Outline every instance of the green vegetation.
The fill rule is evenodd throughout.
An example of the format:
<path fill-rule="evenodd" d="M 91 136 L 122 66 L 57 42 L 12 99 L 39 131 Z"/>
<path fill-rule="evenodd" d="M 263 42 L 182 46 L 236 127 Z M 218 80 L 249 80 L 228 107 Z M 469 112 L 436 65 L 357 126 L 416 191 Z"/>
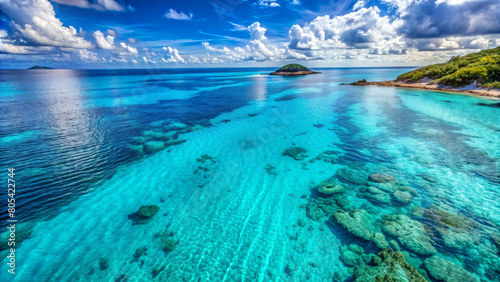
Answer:
<path fill-rule="evenodd" d="M 303 66 L 299 64 L 288 64 L 284 66 L 277 70 L 275 71 L 278 72 L 293 72 L 306 71 L 310 71 L 309 69 L 304 66 Z"/>
<path fill-rule="evenodd" d="M 475 53 L 469 54 L 463 57 L 459 56 L 453 57 L 446 63 L 431 65 L 417 69 L 401 75 L 396 79 L 401 80 L 409 80 L 409 82 L 418 82 L 425 78 L 431 79 L 433 83 L 438 83 L 456 87 L 469 85 L 477 80 L 478 86 L 489 88 L 500 88 L 500 47 L 485 50 Z"/>
<path fill-rule="evenodd" d="M 54 69 L 50 67 L 40 66 L 36 65 L 38 66 L 34 66 L 27 69 Z"/>

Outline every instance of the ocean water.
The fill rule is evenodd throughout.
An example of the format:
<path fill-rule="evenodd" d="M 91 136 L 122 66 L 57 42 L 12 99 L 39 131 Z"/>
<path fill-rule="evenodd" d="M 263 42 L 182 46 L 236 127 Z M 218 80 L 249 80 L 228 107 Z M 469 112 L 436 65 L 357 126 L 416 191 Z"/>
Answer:
<path fill-rule="evenodd" d="M 337 223 L 327 212 L 318 218 L 310 212 L 315 204 L 330 198 L 317 192 L 316 186 L 335 175 L 347 192 L 335 197 L 347 201 L 346 211 L 364 210 L 374 219 L 372 227 L 384 235 L 393 248 L 399 248 L 409 263 L 430 281 L 437 281 L 424 264 L 432 255 L 420 253 L 383 228 L 387 213 L 405 215 L 420 225 L 436 250 L 435 254 L 482 281 L 500 281 L 500 108 L 494 106 L 498 102 L 470 96 L 417 90 L 340 85 L 364 78 L 368 80 L 387 80 L 409 70 L 400 68 L 323 69 L 321 74 L 299 77 L 260 76 L 271 69 L 110 70 L 0 70 L 0 161 L 6 182 L 8 167 L 16 168 L 16 275 L 9 274 L 5 246 L 1 247 L 0 281 L 334 281 L 339 278 L 350 280 L 354 268 L 341 257 L 346 246 L 357 243 L 367 255 L 380 251 L 373 241 L 363 240 Z M 140 206 L 154 204 L 161 209 L 145 224 L 134 224 L 134 214 Z M 363 183 L 343 183 L 338 175 L 346 167 L 363 177 Z M 398 203 L 393 190 L 403 188 L 413 192 L 411 203 Z M 302 147 L 308 152 L 305 158 L 297 160 L 282 153 L 290 147 Z M 392 175 L 391 185 L 365 182 L 370 174 Z M 375 200 L 367 189 L 370 184 L 385 190 L 389 201 Z M 164 236 L 175 239 L 177 247 L 167 252 L 161 243 Z M 0 225 L 5 231 L 8 215 L 4 208 L 1 215 Z M 144 254 L 133 257 L 140 247 L 147 247 Z M 0 195 L 0 202 L 7 202 L 7 192 Z M 9 233 L 3 232 L 1 238 L 4 245 Z"/>

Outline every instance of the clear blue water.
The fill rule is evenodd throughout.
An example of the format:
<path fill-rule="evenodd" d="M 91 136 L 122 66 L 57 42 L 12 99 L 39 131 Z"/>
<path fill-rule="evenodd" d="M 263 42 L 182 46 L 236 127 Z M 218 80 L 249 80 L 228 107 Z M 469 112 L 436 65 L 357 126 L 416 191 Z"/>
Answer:
<path fill-rule="evenodd" d="M 373 243 L 360 240 L 325 217 L 314 221 L 305 206 L 319 197 L 312 188 L 346 167 L 365 173 L 386 173 L 417 190 L 419 195 L 409 205 L 383 204 L 369 200 L 357 186 L 342 196 L 355 208 L 369 211 L 381 223 L 384 214 L 404 214 L 426 225 L 439 256 L 458 265 L 484 281 L 499 280 L 500 218 L 500 109 L 477 104 L 495 102 L 474 97 L 416 90 L 338 85 L 364 78 L 368 80 L 388 80 L 408 70 L 399 68 L 352 69 L 323 69 L 321 74 L 301 77 L 262 76 L 263 69 L 117 70 L 83 70 L 0 71 L 0 163 L 6 180 L 8 167 L 16 167 L 18 238 L 26 237 L 17 249 L 16 276 L 7 273 L 6 259 L 0 268 L 0 281 L 110 281 L 127 278 L 131 281 L 161 280 L 166 281 L 332 281 L 335 272 L 349 273 L 349 268 L 340 258 L 340 247 L 354 243 L 363 247 L 366 253 L 377 253 Z M 464 232 L 451 229 L 451 234 L 466 237 L 458 245 L 452 245 L 427 217 L 418 215 L 418 209 L 433 207 L 466 220 L 472 228 Z M 134 225 L 128 216 L 147 203 L 160 206 L 160 212 L 146 225 Z M 169 253 L 161 249 L 159 237 L 167 228 L 179 242 L 177 248 Z M 306 148 L 308 157 L 300 162 L 282 154 L 285 150 L 294 146 Z M 401 246 L 401 250 L 412 256 L 411 264 L 419 269 L 426 257 Z M 327 162 L 315 157 L 327 151 L 335 151 L 335 162 Z M 147 254 L 134 261 L 134 253 L 140 246 L 147 246 Z M 99 270 L 99 260 L 105 256 L 110 263 L 107 269 Z M 196 159 L 206 154 L 215 159 L 203 163 Z M 7 214 L 2 210 L 0 226 L 6 227 Z M 163 270 L 156 277 L 152 273 L 156 267 Z M 0 196 L 0 202 L 7 202 L 5 193 Z"/>

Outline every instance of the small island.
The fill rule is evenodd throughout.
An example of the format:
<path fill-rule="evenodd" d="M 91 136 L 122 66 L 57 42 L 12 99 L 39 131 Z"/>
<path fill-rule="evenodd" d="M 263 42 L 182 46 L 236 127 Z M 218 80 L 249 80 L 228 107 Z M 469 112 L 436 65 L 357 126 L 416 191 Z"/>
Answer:
<path fill-rule="evenodd" d="M 41 66 L 35 65 L 37 66 L 33 66 L 29 68 L 28 69 L 28 70 L 37 69 L 54 69 L 50 67 Z"/>
<path fill-rule="evenodd" d="M 364 79 L 356 82 L 350 83 L 350 85 L 373 85 L 391 87 L 417 88 L 438 91 L 444 91 L 462 93 L 468 93 L 481 96 L 500 98 L 500 47 L 489 49 L 463 56 L 452 57 L 448 62 L 426 66 L 400 75 L 394 80 L 389 81 L 369 82 Z"/>
<path fill-rule="evenodd" d="M 269 74 L 270 75 L 294 76 L 302 75 L 315 74 L 320 73 L 312 71 L 306 67 L 299 64 L 288 64 Z"/>

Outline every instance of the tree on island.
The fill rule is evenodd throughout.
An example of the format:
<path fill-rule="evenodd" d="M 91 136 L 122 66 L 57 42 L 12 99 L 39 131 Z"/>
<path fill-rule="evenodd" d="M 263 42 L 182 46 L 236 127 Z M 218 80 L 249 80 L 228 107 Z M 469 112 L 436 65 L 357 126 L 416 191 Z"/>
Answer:
<path fill-rule="evenodd" d="M 429 65 L 401 75 L 396 79 L 399 81 L 406 81 L 411 83 L 420 82 L 425 79 L 430 79 L 435 84 L 443 84 L 449 86 L 459 87 L 469 85 L 475 82 L 480 86 L 487 88 L 500 88 L 500 47 L 492 49 L 487 49 L 479 52 L 473 53 L 463 56 L 453 56 L 448 62 L 439 64 Z"/>
<path fill-rule="evenodd" d="M 287 64 L 279 69 L 272 73 L 269 74 L 272 75 L 301 75 L 314 74 L 319 72 L 317 72 L 311 71 L 311 70 L 304 66 L 299 64 Z"/>
<path fill-rule="evenodd" d="M 27 69 L 54 69 L 50 67 L 40 66 L 37 65 L 29 68 Z"/>

